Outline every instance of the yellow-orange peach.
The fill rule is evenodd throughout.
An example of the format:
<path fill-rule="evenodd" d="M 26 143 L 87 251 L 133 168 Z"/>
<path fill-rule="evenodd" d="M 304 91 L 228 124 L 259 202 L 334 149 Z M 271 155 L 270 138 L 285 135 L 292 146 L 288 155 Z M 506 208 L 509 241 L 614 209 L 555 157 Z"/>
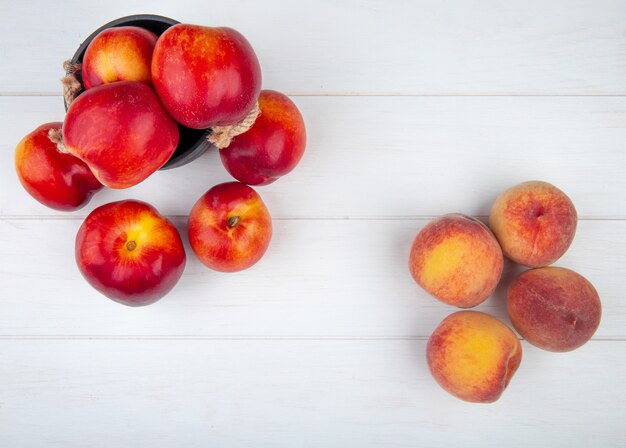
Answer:
<path fill-rule="evenodd" d="M 548 183 L 539 181 L 530 181 L 522 183 L 503 192 L 494 202 L 489 219 L 489 224 L 500 244 L 505 255 L 512 260 L 525 266 L 534 267 L 546 266 L 553 263 L 563 255 L 570 245 L 574 237 L 577 224 L 577 212 L 569 197 L 556 187 Z"/>
<path fill-rule="evenodd" d="M 459 311 L 445 318 L 431 336 L 427 345 L 427 362 L 432 375 L 442 388 L 451 394 L 465 401 L 486 403 L 496 401 L 504 391 L 520 364 L 522 356 L 521 344 L 511 329 L 497 319 L 484 313 L 473 311 Z"/>
<path fill-rule="evenodd" d="M 597 292 L 590 282 L 572 270 L 555 267 L 545 267 L 526 271 L 514 280 L 508 289 L 507 306 L 510 318 L 517 331 L 530 343 L 545 350 L 561 352 L 574 350 L 588 341 L 598 328 L 601 317 L 601 303 Z"/>
<path fill-rule="evenodd" d="M 460 214 L 447 214 L 429 223 L 417 234 L 412 246 L 409 261 L 410 272 L 418 284 L 435 297 L 445 303 L 464 308 L 476 306 L 485 300 L 494 290 L 500 278 L 503 266 L 503 255 L 498 243 L 486 225 L 474 218 Z"/>

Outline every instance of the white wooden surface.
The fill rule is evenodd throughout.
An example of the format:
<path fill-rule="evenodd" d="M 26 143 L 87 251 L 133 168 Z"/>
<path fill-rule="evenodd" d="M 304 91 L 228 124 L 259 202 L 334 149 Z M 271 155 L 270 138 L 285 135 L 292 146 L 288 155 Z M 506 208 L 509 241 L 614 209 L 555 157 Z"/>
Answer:
<path fill-rule="evenodd" d="M 0 447 L 201 447 L 564 446 L 624 446 L 626 437 L 626 301 L 623 296 L 626 255 L 626 5 L 622 0 L 411 1 L 221 2 L 169 2 L 108 0 L 104 2 L 2 2 L 0 37 L 0 242 Z M 250 39 L 262 62 L 265 87 L 288 91 L 304 113 L 310 140 L 302 163 L 290 176 L 260 190 L 275 218 L 275 235 L 266 257 L 253 269 L 229 276 L 204 270 L 190 251 L 186 273 L 172 294 L 149 308 L 130 309 L 106 300 L 84 283 L 73 261 L 73 239 L 83 217 L 98 204 L 131 197 L 150 201 L 184 230 L 185 214 L 207 188 L 229 178 L 213 152 L 184 168 L 159 173 L 133 190 L 101 192 L 85 210 L 64 215 L 39 205 L 20 188 L 13 169 L 13 148 L 22 136 L 44 122 L 63 119 L 63 109 L 58 87 L 59 65 L 93 29 L 113 18 L 139 12 L 167 15 L 187 22 L 236 27 Z M 602 296 L 604 316 L 593 342 L 568 355 L 543 352 L 525 343 L 523 364 L 500 401 L 490 405 L 465 404 L 444 393 L 429 376 L 424 357 L 425 340 L 441 319 L 455 310 L 428 297 L 412 281 L 405 265 L 413 236 L 432 217 L 452 210 L 485 217 L 495 196 L 506 187 L 527 179 L 550 180 L 571 195 L 581 217 L 574 245 L 558 264 L 577 270 L 593 282 Z M 507 264 L 502 287 L 480 308 L 508 321 L 504 307 L 505 285 L 519 269 Z"/>

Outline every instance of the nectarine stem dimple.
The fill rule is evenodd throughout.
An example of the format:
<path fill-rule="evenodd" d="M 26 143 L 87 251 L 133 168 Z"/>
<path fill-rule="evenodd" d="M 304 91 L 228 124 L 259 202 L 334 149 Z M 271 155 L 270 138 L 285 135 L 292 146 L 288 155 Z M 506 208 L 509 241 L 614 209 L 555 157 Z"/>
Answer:
<path fill-rule="evenodd" d="M 240 217 L 238 216 L 232 216 L 228 218 L 227 223 L 228 227 L 232 228 L 236 226 L 237 226 L 240 221 Z"/>
<path fill-rule="evenodd" d="M 128 241 L 126 245 L 126 249 L 129 251 L 133 251 L 135 249 L 137 245 L 135 241 Z"/>

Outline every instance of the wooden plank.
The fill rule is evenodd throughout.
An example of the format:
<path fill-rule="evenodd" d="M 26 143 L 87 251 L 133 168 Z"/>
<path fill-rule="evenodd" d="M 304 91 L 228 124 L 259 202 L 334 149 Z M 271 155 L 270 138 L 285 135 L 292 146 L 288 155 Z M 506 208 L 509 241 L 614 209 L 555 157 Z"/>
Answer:
<path fill-rule="evenodd" d="M 74 239 L 81 220 L 0 220 L 0 280 L 1 290 L 0 335 L 100 335 L 234 337 L 427 337 L 442 319 L 457 308 L 445 305 L 430 297 L 413 282 L 407 269 L 408 252 L 414 236 L 427 220 L 303 220 L 275 221 L 274 237 L 266 255 L 254 268 L 235 274 L 220 274 L 204 268 L 188 248 L 188 265 L 181 281 L 167 297 L 152 306 L 134 309 L 109 301 L 94 290 L 82 279 L 74 261 Z M 620 270 L 624 265 L 626 221 L 582 221 L 570 251 L 556 264 L 574 269 L 585 276 L 597 287 L 603 303 L 603 319 L 596 338 L 625 338 L 626 303 L 623 299 L 623 282 Z M 505 308 L 506 287 L 519 269 L 508 264 L 502 285 L 493 297 L 478 308 L 508 321 Z M 185 220 L 176 218 L 177 227 L 185 234 Z"/>
<path fill-rule="evenodd" d="M 431 1 L 291 2 L 161 2 L 132 6 L 121 0 L 93 3 L 70 0 L 60 6 L 31 0 L 0 4 L 0 51 L 5 69 L 0 72 L 0 264 L 0 447 L 295 447 L 527 447 L 622 446 L 625 438 L 626 312 L 622 281 L 626 250 L 626 151 L 626 65 L 624 0 Z M 118 16 L 147 12 L 166 15 L 188 22 L 236 27 L 248 37 L 263 63 L 264 87 L 290 92 L 305 116 L 309 133 L 308 152 L 295 172 L 275 184 L 259 189 L 275 218 L 275 235 L 266 257 L 253 269 L 229 276 L 204 269 L 188 249 L 189 261 L 182 281 L 168 297 L 148 308 L 132 309 L 107 301 L 82 280 L 73 260 L 73 239 L 83 216 L 101 203 L 132 197 L 148 201 L 173 218 L 182 233 L 190 206 L 210 186 L 229 179 L 214 151 L 187 167 L 159 174 L 131 190 L 102 192 L 85 210 L 65 215 L 36 204 L 20 187 L 13 168 L 13 149 L 22 136 L 41 123 L 62 119 L 64 113 L 59 92 L 60 65 L 93 29 Z M 484 216 L 500 190 L 532 177 L 553 182 L 571 195 L 582 218 L 572 249 L 556 264 L 577 270 L 595 284 L 603 301 L 603 321 L 593 341 L 571 354 L 550 354 L 523 343 L 525 359 L 501 401 L 490 405 L 465 404 L 444 393 L 431 378 L 424 360 L 425 340 L 442 318 L 456 310 L 431 298 L 411 280 L 406 264 L 410 242 L 430 216 L 455 211 Z M 520 269 L 506 263 L 503 285 L 479 308 L 508 322 L 504 305 L 505 286 Z"/>
<path fill-rule="evenodd" d="M 486 406 L 462 402 L 448 395 L 431 379 L 424 361 L 425 341 L 193 341 L 150 340 L 28 341 L 0 341 L 0 444 L 13 447 L 161 447 L 323 447 L 356 446 L 362 447 L 457 446 L 461 436 L 466 447 L 587 446 L 623 446 L 626 391 L 623 386 L 626 364 L 623 354 L 623 342 L 597 341 L 569 354 L 552 354 L 524 345 L 524 362 L 500 401 Z"/>
<path fill-rule="evenodd" d="M 272 185 L 258 188 L 275 218 L 395 217 L 430 216 L 455 211 L 486 216 L 495 197 L 506 188 L 524 180 L 540 179 L 552 182 L 569 194 L 583 217 L 626 217 L 626 177 L 623 170 L 626 165 L 626 97 L 562 98 L 388 97 L 295 97 L 307 121 L 309 136 L 308 148 L 300 165 L 290 174 Z M 19 184 L 14 171 L 12 149 L 22 137 L 43 122 L 63 119 L 62 99 L 55 97 L 0 97 L 0 106 L 11 114 L 11 119 L 0 122 L 0 145 L 6 150 L 0 152 L 0 215 L 58 215 L 27 196 Z M 131 197 L 151 202 L 165 213 L 185 216 L 195 201 L 211 186 L 231 179 L 221 165 L 218 154 L 212 152 L 188 166 L 156 174 L 140 185 L 127 190 L 101 192 L 79 216 L 83 216 L 98 204 Z"/>
<path fill-rule="evenodd" d="M 625 93 L 626 77 L 624 51 L 626 10 L 622 0 L 569 0 L 509 2 L 494 1 L 370 1 L 358 3 L 322 0 L 305 4 L 273 0 L 260 5 L 252 0 L 211 4 L 198 0 L 181 3 L 161 4 L 153 2 L 143 7 L 130 7 L 125 0 L 90 3 L 72 0 L 64 2 L 62 11 L 43 10 L 42 2 L 30 1 L 0 4 L 3 26 L 0 32 L 0 53 L 10 66 L 0 73 L 0 92 L 58 92 L 61 64 L 91 32 L 108 21 L 133 13 L 152 13 L 170 16 L 182 21 L 213 26 L 231 26 L 241 31 L 252 43 L 262 64 L 265 86 L 295 93 L 399 93 L 440 94 L 444 93 L 587 94 Z"/>

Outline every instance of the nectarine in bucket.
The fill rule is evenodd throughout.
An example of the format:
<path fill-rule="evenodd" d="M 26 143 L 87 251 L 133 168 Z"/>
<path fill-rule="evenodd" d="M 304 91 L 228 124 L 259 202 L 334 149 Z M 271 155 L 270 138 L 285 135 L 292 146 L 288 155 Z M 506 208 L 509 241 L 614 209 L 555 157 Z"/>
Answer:
<path fill-rule="evenodd" d="M 112 21 L 102 26 L 89 35 L 78 48 L 72 58 L 68 68 L 68 73 L 76 67 L 83 63 L 86 51 L 92 41 L 103 31 L 115 27 L 139 27 L 147 30 L 159 36 L 166 30 L 179 22 L 173 19 L 157 15 L 141 14 L 123 17 Z M 210 146 L 206 139 L 210 131 L 203 129 L 192 129 L 179 124 L 179 143 L 174 153 L 165 165 L 160 169 L 168 169 L 178 167 L 186 164 L 194 160 L 204 153 Z M 83 81 L 80 67 L 74 74 L 76 78 L 82 85 Z M 68 109 L 68 105 L 64 97 L 65 108 Z"/>

